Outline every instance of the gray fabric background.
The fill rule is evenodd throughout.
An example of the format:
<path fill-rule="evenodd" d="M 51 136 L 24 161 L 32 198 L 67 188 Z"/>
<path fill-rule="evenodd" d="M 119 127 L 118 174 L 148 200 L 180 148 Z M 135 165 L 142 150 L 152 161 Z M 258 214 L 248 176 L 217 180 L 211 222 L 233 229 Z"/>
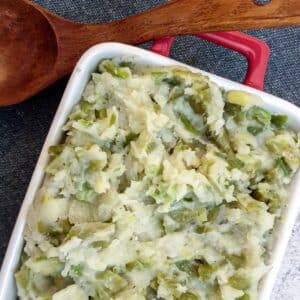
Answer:
<path fill-rule="evenodd" d="M 0 108 L 0 262 L 1 264 L 8 242 L 9 238 L 34 167 L 45 137 L 67 81 L 67 77 L 23 103 L 15 106 Z M 300 27 L 280 29 L 248 31 L 248 33 L 265 41 L 270 46 L 271 54 L 265 82 L 265 91 L 286 99 L 300 106 Z M 238 81 L 242 81 L 246 68 L 246 60 L 235 53 L 196 38 L 187 36 L 177 38 L 171 56 L 178 60 L 192 65 L 204 70 Z M 165 1 L 155 0 L 109 0 L 34 0 L 38 3 L 62 16 L 81 22 L 88 22 L 93 23 L 118 19 L 154 6 Z M 295 225 L 273 294 L 272 300 L 300 300 L 300 215 Z M 149 47 L 149 42 L 141 47 Z"/>

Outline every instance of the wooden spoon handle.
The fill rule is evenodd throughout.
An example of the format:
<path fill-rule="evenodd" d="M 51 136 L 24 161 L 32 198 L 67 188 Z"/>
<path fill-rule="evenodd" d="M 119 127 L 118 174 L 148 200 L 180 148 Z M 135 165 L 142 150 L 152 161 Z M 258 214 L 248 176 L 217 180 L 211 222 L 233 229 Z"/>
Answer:
<path fill-rule="evenodd" d="M 76 37 L 83 43 L 87 43 L 90 45 L 105 41 L 117 41 L 132 44 L 136 44 L 168 35 L 194 34 L 202 32 L 237 30 L 277 27 L 300 24 L 300 0 L 272 0 L 268 5 L 258 5 L 252 0 L 174 0 L 149 10 L 118 21 L 102 24 L 75 24 L 77 30 L 71 26 L 72 39 L 76 41 Z M 66 35 L 66 20 L 56 16 L 50 13 L 51 19 L 60 26 L 59 30 L 55 30 L 59 33 Z"/>
<path fill-rule="evenodd" d="M 285 1 L 279 0 L 273 0 L 268 5 L 262 6 L 257 5 L 251 0 L 212 0 L 208 1 L 204 0 L 175 0 L 164 5 L 117 22 L 117 29 L 111 38 L 134 44 L 142 42 L 167 35 L 189 34 L 193 34 L 201 32 L 239 30 L 259 28 L 274 27 L 300 24 L 300 0 L 289 0 Z"/>
<path fill-rule="evenodd" d="M 191 34 L 202 32 L 238 30 L 284 26 L 300 24 L 300 0 L 273 0 L 265 6 L 257 5 L 251 0 L 212 0 L 208 1 L 204 0 L 174 0 L 162 5 L 147 11 L 110 24 L 111 28 L 108 32 L 99 33 L 99 25 L 88 25 L 88 31 L 92 33 L 91 37 L 94 43 L 106 40 L 118 41 L 135 44 L 168 35 Z"/>
<path fill-rule="evenodd" d="M 55 30 L 58 42 L 60 60 L 65 62 L 58 66 L 58 73 L 65 73 L 67 68 L 69 72 L 75 62 L 85 49 L 100 42 L 115 41 L 132 44 L 136 44 L 169 35 L 195 34 L 201 32 L 237 30 L 261 28 L 286 26 L 300 24 L 300 0 L 271 0 L 271 3 L 264 6 L 257 5 L 251 0 L 174 0 L 139 14 L 121 20 L 108 23 L 98 24 L 78 24 L 59 17 L 47 11 L 42 9 Z"/>

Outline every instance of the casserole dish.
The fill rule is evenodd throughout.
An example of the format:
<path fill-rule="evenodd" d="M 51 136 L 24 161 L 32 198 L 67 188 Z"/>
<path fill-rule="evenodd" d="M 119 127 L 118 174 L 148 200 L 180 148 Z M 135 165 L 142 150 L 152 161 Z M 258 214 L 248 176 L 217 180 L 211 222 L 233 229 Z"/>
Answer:
<path fill-rule="evenodd" d="M 23 231 L 28 210 L 34 196 L 42 181 L 45 167 L 48 161 L 48 147 L 59 142 L 62 134 L 61 129 L 66 120 L 67 116 L 73 107 L 79 100 L 92 71 L 95 69 L 99 61 L 104 58 L 118 56 L 125 57 L 133 59 L 137 63 L 152 65 L 158 65 L 171 66 L 175 65 L 184 66 L 197 73 L 197 69 L 186 66 L 175 61 L 134 47 L 116 43 L 105 43 L 93 47 L 84 54 L 75 68 L 68 85 L 51 127 L 36 167 L 23 204 L 13 233 L 1 271 L 0 280 L 0 299 L 15 299 L 14 279 L 13 274 L 17 267 L 23 243 Z M 271 260 L 271 268 L 261 285 L 260 292 L 260 299 L 268 299 L 270 295 L 290 233 L 297 214 L 298 205 L 296 201 L 296 196 L 299 188 L 296 183 L 300 180 L 298 173 L 290 187 L 289 205 L 284 213 L 285 219 L 280 229 L 278 227 L 278 238 L 274 247 Z M 285 101 L 278 98 L 234 82 L 219 77 L 205 72 L 202 72 L 210 77 L 211 80 L 228 89 L 236 89 L 256 94 L 262 98 L 263 102 L 263 107 L 271 111 L 286 114 L 289 118 L 289 125 L 296 130 L 300 130 L 300 110 L 295 106 Z M 250 82 L 254 86 L 260 87 L 254 82 Z M 159 44 L 156 43 L 156 51 Z"/>

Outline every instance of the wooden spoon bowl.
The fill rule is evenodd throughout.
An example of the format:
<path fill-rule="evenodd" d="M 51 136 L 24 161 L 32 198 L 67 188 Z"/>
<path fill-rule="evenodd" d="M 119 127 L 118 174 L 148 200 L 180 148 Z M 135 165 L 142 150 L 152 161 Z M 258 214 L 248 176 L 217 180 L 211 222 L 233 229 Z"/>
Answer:
<path fill-rule="evenodd" d="M 265 6 L 256 5 L 252 0 L 210 0 L 174 0 L 145 12 L 114 22 L 99 24 L 81 24 L 70 21 L 55 15 L 28 0 L 0 0 L 0 105 L 7 105 L 21 102 L 70 72 L 83 51 L 97 43 L 108 41 L 114 41 L 135 44 L 168 35 L 191 34 L 202 32 L 249 29 L 268 27 L 275 27 L 300 24 L 300 0 L 294 0 L 285 1 L 275 0 Z"/>
<path fill-rule="evenodd" d="M 58 50 L 55 32 L 43 14 L 33 6 L 21 1 L 5 1 L 1 3 L 0 14 L 1 25 L 0 28 L 0 82 L 1 104 L 8 104 L 22 100 L 26 98 L 36 91 L 44 87 L 48 78 L 49 70 L 52 71 L 56 62 Z M 18 2 L 18 10 L 15 9 L 15 2 Z"/>

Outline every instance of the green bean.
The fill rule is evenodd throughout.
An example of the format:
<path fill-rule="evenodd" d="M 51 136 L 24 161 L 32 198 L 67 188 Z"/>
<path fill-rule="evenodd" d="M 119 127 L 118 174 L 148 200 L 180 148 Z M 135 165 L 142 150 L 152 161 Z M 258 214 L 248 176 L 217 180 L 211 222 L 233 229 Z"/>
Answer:
<path fill-rule="evenodd" d="M 125 139 L 124 147 L 128 146 L 130 143 L 130 142 L 135 140 L 139 137 L 139 133 L 135 133 L 131 132 L 128 134 L 127 135 Z"/>
<path fill-rule="evenodd" d="M 87 127 L 91 126 L 92 124 L 92 122 L 88 120 L 83 119 L 79 119 L 78 121 L 82 126 Z"/>
<path fill-rule="evenodd" d="M 219 206 L 215 206 L 213 207 L 208 211 L 208 215 L 207 218 L 209 222 L 214 222 L 218 216 L 220 208 Z"/>
<path fill-rule="evenodd" d="M 186 273 L 190 276 L 193 277 L 197 277 L 198 273 L 198 266 L 196 262 L 192 260 L 181 260 L 183 261 L 178 261 L 175 263 L 178 269 Z"/>
<path fill-rule="evenodd" d="M 174 76 L 168 77 L 166 77 L 162 79 L 162 82 L 164 82 L 171 86 L 172 87 L 174 87 L 179 85 L 183 82 L 182 81 L 179 77 L 172 75 Z"/>
<path fill-rule="evenodd" d="M 95 241 L 90 244 L 91 247 L 94 248 L 98 248 L 102 249 L 107 247 L 109 244 L 109 242 L 108 241 L 104 241 L 98 240 L 100 241 Z"/>
<path fill-rule="evenodd" d="M 233 156 L 229 156 L 228 158 L 228 162 L 230 169 L 237 168 L 237 169 L 241 169 L 245 166 L 244 162 L 243 162 L 237 158 Z"/>
<path fill-rule="evenodd" d="M 227 102 L 225 102 L 224 110 L 228 115 L 232 116 L 234 120 L 237 124 L 241 124 L 245 118 L 245 112 L 243 111 L 241 106 L 239 105 Z"/>
<path fill-rule="evenodd" d="M 108 60 L 104 61 L 103 61 L 100 66 L 102 68 L 106 71 L 112 75 L 120 78 L 125 79 L 129 77 L 129 75 L 126 69 L 121 67 L 117 67 L 112 61 Z"/>
<path fill-rule="evenodd" d="M 289 118 L 285 115 L 272 115 L 271 119 L 271 123 L 275 126 L 279 128 L 285 127 L 284 126 L 286 123 L 288 119 Z"/>
<path fill-rule="evenodd" d="M 56 156 L 60 154 L 64 149 L 64 145 L 60 144 L 58 145 L 53 145 L 49 147 L 48 152 L 51 155 Z"/>
<path fill-rule="evenodd" d="M 239 105 L 228 102 L 226 102 L 225 101 L 224 110 L 228 115 L 233 116 L 241 112 L 241 106 Z"/>
<path fill-rule="evenodd" d="M 180 224 L 184 225 L 190 223 L 194 221 L 199 222 L 203 222 L 207 220 L 206 208 L 191 209 L 189 209 L 184 207 L 179 209 L 171 211 L 169 214 L 170 214 L 171 218 Z"/>
<path fill-rule="evenodd" d="M 96 117 L 100 119 L 101 120 L 107 118 L 107 112 L 106 108 L 103 108 L 99 110 L 96 110 Z"/>
<path fill-rule="evenodd" d="M 256 121 L 264 126 L 266 126 L 270 124 L 271 120 L 272 117 L 270 113 L 265 110 L 264 109 L 257 106 L 255 106 L 248 110 L 248 112 L 249 116 L 256 120 Z"/>
<path fill-rule="evenodd" d="M 201 298 L 200 297 L 193 294 L 189 292 L 187 292 L 183 293 L 180 297 L 179 300 L 201 300 Z"/>
<path fill-rule="evenodd" d="M 254 126 L 248 126 L 247 129 L 248 132 L 255 136 L 262 132 L 263 130 L 263 128 L 262 127 Z"/>
<path fill-rule="evenodd" d="M 199 265 L 198 270 L 198 274 L 200 279 L 204 281 L 208 280 L 211 276 L 214 271 L 214 270 L 213 266 L 210 265 L 205 262 L 203 262 Z"/>
<path fill-rule="evenodd" d="M 119 66 L 122 67 L 127 67 L 131 69 L 133 69 L 135 65 L 132 61 L 123 61 L 119 63 Z"/>
<path fill-rule="evenodd" d="M 192 109 L 196 114 L 203 115 L 207 112 L 206 111 L 203 101 L 200 100 L 198 96 L 192 95 L 187 95 L 186 97 L 185 95 L 185 100 L 188 101 L 188 102 Z"/>
<path fill-rule="evenodd" d="M 92 172 L 95 172 L 99 170 L 102 163 L 100 160 L 91 160 L 89 163 L 88 170 Z"/>
<path fill-rule="evenodd" d="M 180 120 L 183 124 L 186 130 L 195 135 L 201 134 L 200 133 L 194 126 L 191 122 L 183 113 L 179 112 L 178 115 Z"/>
<path fill-rule="evenodd" d="M 97 295 L 98 296 L 94 299 L 109 300 L 110 300 L 112 295 L 111 294 L 106 288 L 102 286 L 96 285 L 95 288 Z"/>
<path fill-rule="evenodd" d="M 276 161 L 276 166 L 280 168 L 284 174 L 285 176 L 289 176 L 292 172 L 292 170 L 289 166 L 284 159 L 285 158 L 278 158 Z"/>
<path fill-rule="evenodd" d="M 147 154 L 149 154 L 154 151 L 155 147 L 156 149 L 156 144 L 153 140 L 153 142 L 148 143 L 145 150 Z"/>
<path fill-rule="evenodd" d="M 159 165 L 149 164 L 151 165 L 147 165 L 145 169 L 145 174 L 149 176 L 154 176 L 162 174 L 162 167 L 163 166 Z"/>
<path fill-rule="evenodd" d="M 29 269 L 25 266 L 23 265 L 21 269 L 17 272 L 16 272 L 15 276 L 17 284 L 24 289 L 26 289 L 29 283 L 30 279 L 30 273 Z"/>
<path fill-rule="evenodd" d="M 87 102 L 89 101 L 82 100 L 79 102 L 80 108 L 84 113 L 87 113 L 91 107 L 91 103 Z"/>
<path fill-rule="evenodd" d="M 184 95 L 184 89 L 178 86 L 176 86 L 172 88 L 169 94 L 169 100 L 171 101 L 176 99 Z"/>
<path fill-rule="evenodd" d="M 237 274 L 235 274 L 228 279 L 228 283 L 234 288 L 238 289 L 239 290 L 247 290 L 251 285 L 250 281 L 246 276 Z"/>
<path fill-rule="evenodd" d="M 116 122 L 117 117 L 116 116 L 115 114 L 112 114 L 110 118 L 110 122 L 109 125 L 111 126 L 115 124 Z"/>
<path fill-rule="evenodd" d="M 277 193 L 276 192 L 276 191 L 268 189 L 257 189 L 252 192 L 252 195 L 256 200 L 264 202 L 268 205 L 268 211 L 272 213 L 276 212 L 277 209 L 280 208 L 281 204 L 281 199 Z"/>
<path fill-rule="evenodd" d="M 128 284 L 127 280 L 118 274 L 115 273 L 109 270 L 104 271 L 96 275 L 97 280 L 99 280 L 104 286 L 106 288 L 112 293 L 116 293 L 120 291 L 125 288 Z"/>
<path fill-rule="evenodd" d="M 236 300 L 250 300 L 250 298 L 249 294 L 245 293 L 244 295 L 240 297 L 235 299 Z"/>
<path fill-rule="evenodd" d="M 81 201 L 85 201 L 89 202 L 93 201 L 96 195 L 96 193 L 89 184 L 88 182 L 85 182 L 81 188 L 81 190 L 76 193 L 75 196 L 77 200 Z"/>
<path fill-rule="evenodd" d="M 75 265 L 71 266 L 69 273 L 69 274 L 72 278 L 74 277 L 78 277 L 82 276 L 83 272 L 83 266 L 79 264 L 80 265 Z"/>
<path fill-rule="evenodd" d="M 234 267 L 236 269 L 238 269 L 244 265 L 246 260 L 244 255 L 243 254 L 241 255 L 227 255 L 226 257 Z"/>

